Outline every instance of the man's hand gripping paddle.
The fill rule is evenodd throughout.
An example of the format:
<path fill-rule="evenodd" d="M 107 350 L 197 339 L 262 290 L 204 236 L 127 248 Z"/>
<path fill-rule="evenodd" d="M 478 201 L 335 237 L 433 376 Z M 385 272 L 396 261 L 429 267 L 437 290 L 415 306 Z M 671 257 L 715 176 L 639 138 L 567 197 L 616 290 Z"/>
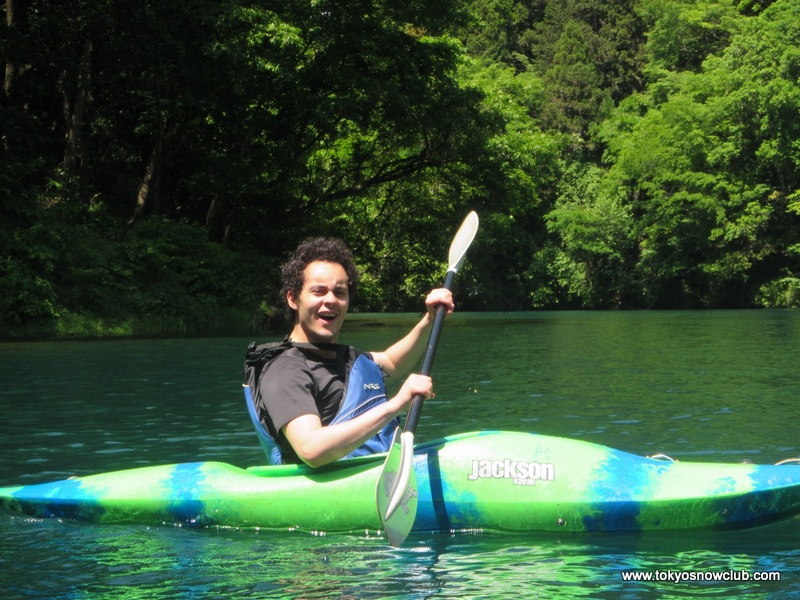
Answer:
<path fill-rule="evenodd" d="M 399 426 L 395 432 L 392 444 L 386 459 L 377 484 L 376 495 L 378 511 L 391 546 L 400 547 L 413 527 L 417 511 L 417 486 L 413 463 L 414 437 L 424 398 L 418 394 L 413 397 L 410 409 L 402 433 Z M 476 212 L 469 212 L 450 245 L 448 269 L 443 287 L 451 289 L 457 272 L 477 232 L 479 220 Z M 434 357 L 445 318 L 446 308 L 441 304 L 437 309 L 420 371 L 422 375 L 430 375 Z"/>

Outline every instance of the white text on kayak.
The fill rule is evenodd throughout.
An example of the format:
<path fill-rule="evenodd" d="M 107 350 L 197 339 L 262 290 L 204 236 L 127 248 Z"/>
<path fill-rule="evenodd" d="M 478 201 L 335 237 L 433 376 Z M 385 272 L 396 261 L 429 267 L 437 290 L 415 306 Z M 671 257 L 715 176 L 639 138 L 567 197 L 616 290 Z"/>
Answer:
<path fill-rule="evenodd" d="M 516 485 L 535 485 L 537 481 L 553 481 L 555 477 L 555 465 L 548 463 L 529 462 L 506 460 L 472 460 L 472 471 L 467 478 L 472 481 L 482 478 L 503 479 L 512 479 Z"/>

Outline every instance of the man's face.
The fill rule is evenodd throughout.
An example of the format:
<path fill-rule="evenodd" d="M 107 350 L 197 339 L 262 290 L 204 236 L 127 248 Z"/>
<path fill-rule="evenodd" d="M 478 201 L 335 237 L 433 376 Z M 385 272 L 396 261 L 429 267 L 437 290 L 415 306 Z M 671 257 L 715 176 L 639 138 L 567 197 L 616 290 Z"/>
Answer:
<path fill-rule="evenodd" d="M 298 312 L 291 337 L 294 341 L 316 343 L 336 343 L 349 306 L 348 276 L 341 264 L 322 261 L 314 261 L 308 265 L 304 271 L 304 283 L 299 295 L 295 296 L 291 291 L 286 295 L 289 306 Z"/>

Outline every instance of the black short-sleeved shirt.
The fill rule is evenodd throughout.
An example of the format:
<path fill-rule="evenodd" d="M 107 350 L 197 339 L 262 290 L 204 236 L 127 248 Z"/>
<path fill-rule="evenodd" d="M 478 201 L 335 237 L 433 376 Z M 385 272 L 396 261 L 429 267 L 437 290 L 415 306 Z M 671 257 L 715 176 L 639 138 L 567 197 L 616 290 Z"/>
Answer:
<path fill-rule="evenodd" d="M 283 435 L 282 428 L 295 418 L 308 414 L 318 414 L 323 425 L 328 425 L 337 414 L 345 395 L 345 379 L 349 368 L 360 354 L 355 348 L 346 347 L 333 358 L 325 358 L 310 350 L 293 347 L 286 350 L 269 362 L 262 371 L 259 382 L 260 394 L 257 408 L 261 419 L 275 437 L 282 451 L 284 462 L 301 462 L 294 450 Z"/>

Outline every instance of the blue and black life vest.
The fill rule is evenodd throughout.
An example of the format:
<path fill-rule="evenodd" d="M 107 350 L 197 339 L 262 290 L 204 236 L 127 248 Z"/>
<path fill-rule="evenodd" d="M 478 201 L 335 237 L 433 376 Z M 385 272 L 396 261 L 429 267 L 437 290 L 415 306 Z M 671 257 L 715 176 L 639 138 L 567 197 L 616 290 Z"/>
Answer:
<path fill-rule="evenodd" d="M 258 345 L 254 342 L 248 346 L 244 364 L 244 376 L 243 387 L 247 408 L 262 447 L 270 464 L 283 464 L 282 453 L 277 440 L 278 432 L 274 430 L 268 416 L 266 427 L 260 418 L 257 403 L 260 395 L 259 384 L 260 375 L 265 365 L 279 354 L 292 347 L 307 349 L 341 352 L 348 352 L 350 347 L 337 344 L 312 344 L 298 343 L 285 340 L 281 342 L 275 342 Z M 387 400 L 382 371 L 377 363 L 364 354 L 360 354 L 352 364 L 345 375 L 345 396 L 337 413 L 331 421 L 330 425 L 350 420 Z M 395 418 L 371 438 L 344 458 L 349 458 L 388 451 L 391 446 L 393 434 L 400 421 Z"/>

